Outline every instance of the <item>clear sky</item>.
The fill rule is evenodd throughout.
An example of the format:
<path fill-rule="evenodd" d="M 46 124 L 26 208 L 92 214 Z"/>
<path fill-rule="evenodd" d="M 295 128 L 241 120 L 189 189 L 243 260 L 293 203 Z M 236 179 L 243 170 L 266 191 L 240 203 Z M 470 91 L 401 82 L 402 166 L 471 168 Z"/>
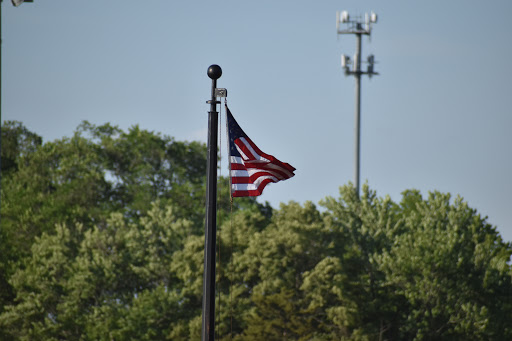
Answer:
<path fill-rule="evenodd" d="M 512 2 L 508 0 L 386 1 L 221 0 L 217 1 L 133 0 L 35 0 L 15 8 L 6 0 L 2 5 L 2 120 L 18 120 L 48 141 L 71 135 L 82 119 L 97 124 L 109 122 L 127 130 L 132 125 L 185 140 L 206 141 L 208 104 L 211 82 L 205 73 L 210 64 L 219 64 L 224 70 L 217 87 L 228 88 L 228 105 L 243 129 L 262 150 L 297 168 L 296 177 L 281 183 L 268 185 L 259 200 L 268 201 L 277 208 L 280 202 L 311 200 L 316 203 L 327 196 L 338 196 L 338 187 L 354 180 L 354 78 L 344 76 L 340 63 L 340 54 L 354 55 L 355 42 L 354 36 L 336 36 L 335 11 L 347 10 L 354 16 L 373 10 L 380 16 L 370 40 L 363 38 L 363 58 L 372 53 L 376 56 L 378 76 L 362 80 L 361 179 L 381 196 L 389 195 L 398 202 L 402 191 L 413 188 L 420 190 L 424 196 L 434 190 L 460 195 L 498 228 L 505 240 L 512 241 L 512 117 L 511 108 Z M 226 154 L 226 137 L 222 131 L 222 156 Z M 223 164 L 221 174 L 227 176 L 227 167 Z"/>

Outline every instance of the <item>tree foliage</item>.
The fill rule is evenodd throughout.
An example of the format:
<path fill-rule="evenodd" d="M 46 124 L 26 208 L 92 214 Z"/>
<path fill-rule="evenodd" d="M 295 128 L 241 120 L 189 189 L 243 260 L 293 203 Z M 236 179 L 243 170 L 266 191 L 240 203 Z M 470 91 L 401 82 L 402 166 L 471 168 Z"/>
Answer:
<path fill-rule="evenodd" d="M 3 127 L 2 136 L 8 136 L 9 143 L 2 144 L 2 156 L 11 159 L 2 170 L 1 288 L 0 338 L 8 340 L 194 340 L 200 339 L 204 235 L 205 145 L 178 141 L 133 126 L 127 133 L 111 125 L 95 126 L 84 121 L 72 137 L 42 144 L 41 139 L 18 123 L 11 122 Z M 258 203 L 253 199 L 236 200 L 231 211 L 227 191 L 227 179 L 220 179 L 219 191 L 216 328 L 220 340 L 512 340 L 512 272 L 510 264 L 512 246 L 502 240 L 495 228 L 460 198 L 437 192 L 429 193 L 426 199 L 416 190 L 404 191 L 401 202 L 395 203 L 388 197 L 380 198 L 365 185 L 360 199 L 350 185 L 341 188 L 339 198 L 328 197 L 320 203 L 321 209 L 311 202 L 282 204 L 278 210 Z"/>

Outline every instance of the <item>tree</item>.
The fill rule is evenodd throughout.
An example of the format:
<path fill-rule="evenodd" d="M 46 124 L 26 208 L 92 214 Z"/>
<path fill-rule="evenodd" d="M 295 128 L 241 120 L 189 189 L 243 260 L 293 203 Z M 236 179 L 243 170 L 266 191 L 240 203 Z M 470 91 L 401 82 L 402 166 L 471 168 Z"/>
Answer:
<path fill-rule="evenodd" d="M 3 208 L 11 203 L 4 201 L 4 187 L 7 183 L 6 178 L 17 172 L 20 167 L 21 159 L 26 155 L 33 153 L 42 143 L 42 138 L 24 127 L 21 122 L 13 121 L 6 121 L 2 127 L 1 134 L 2 147 L 1 150 L 1 183 L 2 193 L 1 204 Z M 17 239 L 17 234 L 15 230 L 7 228 L 5 219 L 4 210 L 0 211 L 0 221 L 1 225 L 0 232 L 0 264 L 0 312 L 5 303 L 12 301 L 14 295 L 8 282 L 9 276 L 12 272 L 13 265 L 9 263 L 13 255 L 18 253 L 19 246 L 14 243 Z"/>
<path fill-rule="evenodd" d="M 172 138 L 142 130 L 135 126 L 126 133 L 108 124 L 96 126 L 83 122 L 72 137 L 41 144 L 41 138 L 29 131 L 18 122 L 8 122 L 1 128 L 5 141 L 2 145 L 2 158 L 6 160 L 2 170 L 2 205 L 1 210 L 3 239 L 13 252 L 9 252 L 12 261 L 26 256 L 35 237 L 54 230 L 57 223 L 104 224 L 110 213 L 120 211 L 135 219 L 146 212 L 157 198 L 163 202 L 180 203 L 183 216 L 192 214 L 190 218 L 200 222 L 203 218 L 202 192 L 204 184 L 206 146 L 196 142 L 176 142 Z"/>
<path fill-rule="evenodd" d="M 386 274 L 386 284 L 394 287 L 394 293 L 406 301 L 401 312 L 400 335 L 402 339 L 421 340 L 503 340 L 512 338 L 512 289 L 509 263 L 512 252 L 510 244 L 504 243 L 494 228 L 458 197 L 450 204 L 450 195 L 434 192 L 424 201 L 417 191 L 405 191 L 402 203 L 408 214 L 403 217 L 404 226 L 408 232 L 400 234 L 395 240 L 391 249 L 385 251 L 378 260 L 382 269 Z"/>
<path fill-rule="evenodd" d="M 32 257 L 25 262 L 26 269 L 19 269 L 12 277 L 11 281 L 17 293 L 16 304 L 8 306 L 0 319 L 0 323 L 14 339 L 29 340 L 85 339 L 89 340 L 136 339 L 144 340 L 163 339 L 173 330 L 173 325 L 189 314 L 189 306 L 198 302 L 189 302 L 178 273 L 173 271 L 172 261 L 174 253 L 181 249 L 193 228 L 190 221 L 176 218 L 171 207 L 163 210 L 155 203 L 147 216 L 142 218 L 140 225 L 131 222 L 120 214 L 112 214 L 105 226 L 86 229 L 81 225 L 71 227 L 59 224 L 54 234 L 44 234 L 37 238 L 32 249 Z"/>
<path fill-rule="evenodd" d="M 333 229 L 329 221 L 325 221 L 314 205 L 307 202 L 304 207 L 292 202 L 287 205 L 282 205 L 280 210 L 273 215 L 270 225 L 264 229 L 254 234 L 242 255 L 236 255 L 240 263 L 237 268 L 239 279 L 235 289 L 241 297 L 248 297 L 250 304 L 241 322 L 245 329 L 240 335 L 240 339 L 247 340 L 255 340 L 263 338 L 271 340 L 307 340 L 312 331 L 314 322 L 310 316 L 304 313 L 304 294 L 301 290 L 304 272 L 311 270 L 325 255 L 336 253 L 335 247 L 333 240 L 337 238 L 337 231 Z"/>
<path fill-rule="evenodd" d="M 18 170 L 19 166 L 20 158 L 35 151 L 42 143 L 42 138 L 36 134 L 28 130 L 21 122 L 15 121 L 6 121 L 2 127 L 1 135 L 2 147 L 1 152 L 2 166 L 1 170 L 3 174 Z"/>
<path fill-rule="evenodd" d="M 62 224 L 71 228 L 78 226 L 88 229 L 94 226 L 106 226 L 108 217 L 116 211 L 136 221 L 151 208 L 151 203 L 160 198 L 161 207 L 174 203 L 180 203 L 175 214 L 198 221 L 203 220 L 204 212 L 203 195 L 206 146 L 197 142 L 176 142 L 172 138 L 142 130 L 135 126 L 126 133 L 108 124 L 96 126 L 83 122 L 71 138 L 64 138 L 43 144 L 40 137 L 26 129 L 20 122 L 6 122 L 2 127 L 3 142 L 2 147 L 1 221 L 0 244 L 2 251 L 0 258 L 0 310 L 15 298 L 9 280 L 17 268 L 23 268 L 23 259 L 31 256 L 31 247 L 37 238 L 46 233 L 52 236 L 56 231 L 56 226 Z M 196 232 L 202 231 L 199 226 Z"/>
<path fill-rule="evenodd" d="M 1 256 L 4 294 L 0 316 L 0 338 L 16 340 L 152 340 L 156 339 L 193 340 L 200 336 L 204 234 L 204 169 L 206 150 L 203 144 L 181 142 L 133 127 L 127 133 L 109 125 L 95 126 L 84 122 L 71 137 L 39 145 L 37 137 L 18 125 L 10 125 L 16 143 L 7 144 L 15 162 L 2 173 L 2 248 L 9 251 Z M 434 340 L 512 340 L 512 293 L 511 244 L 503 242 L 496 229 L 460 198 L 452 200 L 450 195 L 434 192 L 425 199 L 416 190 L 404 191 L 402 201 L 396 204 L 388 197 L 381 198 L 365 184 L 360 198 L 350 184 L 341 188 L 339 198 L 326 197 L 320 210 L 312 202 L 283 204 L 276 210 L 251 198 L 228 200 L 228 179 L 220 178 L 219 191 L 216 327 L 219 340 Z"/>
<path fill-rule="evenodd" d="M 495 228 L 491 226 L 460 198 L 451 203 L 449 194 L 433 193 L 425 200 L 418 191 L 405 191 L 400 205 L 392 203 L 389 198 L 379 199 L 365 185 L 360 201 L 356 198 L 350 187 L 343 187 L 339 201 L 328 197 L 324 203 L 327 209 L 348 233 L 352 246 L 340 261 L 335 260 L 323 265 L 327 271 L 327 282 L 338 283 L 331 291 L 336 291 L 337 296 L 330 299 L 326 313 L 333 311 L 339 312 L 338 318 L 331 320 L 338 325 L 345 326 L 345 338 L 376 340 L 388 339 L 409 340 L 502 340 L 511 338 L 510 322 L 512 317 L 512 292 L 510 258 L 512 251 L 511 243 L 504 243 Z M 323 276 L 318 273 L 315 285 L 310 285 L 311 290 L 326 289 L 317 278 Z"/>
<path fill-rule="evenodd" d="M 41 145 L 27 142 L 39 140 L 20 124 L 5 124 L 2 130 L 9 136 L 18 136 L 15 143 L 5 144 L 2 148 L 14 156 L 15 164 L 2 174 L 2 247 L 3 286 L 2 294 L 6 293 L 0 309 L 0 337 L 20 339 L 74 339 L 89 335 L 91 339 L 122 338 L 139 335 L 142 340 L 155 338 L 154 329 L 163 330 L 161 336 L 189 338 L 189 331 L 178 322 L 195 318 L 200 311 L 201 296 L 187 294 L 171 260 L 175 254 L 203 234 L 206 146 L 197 142 L 177 142 L 171 138 L 134 127 L 126 133 L 111 125 L 95 126 L 84 121 L 71 138 L 65 138 Z M 233 206 L 233 212 L 242 209 L 255 209 L 269 215 L 272 211 L 268 205 L 257 204 L 254 199 L 244 199 Z M 218 206 L 229 212 L 229 200 L 220 200 Z M 132 327 L 120 327 L 125 321 L 140 321 Z M 151 305 L 159 302 L 161 307 L 150 313 Z M 169 317 L 157 318 L 157 310 Z M 227 214 L 220 212 L 220 222 Z"/>

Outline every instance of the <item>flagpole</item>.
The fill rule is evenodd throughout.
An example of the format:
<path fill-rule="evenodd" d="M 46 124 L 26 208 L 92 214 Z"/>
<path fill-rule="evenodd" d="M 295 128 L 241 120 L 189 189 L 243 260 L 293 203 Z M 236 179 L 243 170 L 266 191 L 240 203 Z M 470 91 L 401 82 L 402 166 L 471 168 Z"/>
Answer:
<path fill-rule="evenodd" d="M 205 231 L 204 266 L 203 281 L 202 333 L 201 336 L 201 341 L 213 341 L 215 329 L 215 264 L 216 226 L 217 188 L 217 151 L 218 129 L 218 113 L 216 110 L 216 105 L 221 102 L 216 101 L 215 91 L 217 83 L 217 79 L 221 77 L 222 73 L 222 69 L 217 65 L 211 65 L 208 69 L 207 74 L 212 80 L 211 100 L 206 102 L 210 104 L 207 149 L 207 181 Z"/>

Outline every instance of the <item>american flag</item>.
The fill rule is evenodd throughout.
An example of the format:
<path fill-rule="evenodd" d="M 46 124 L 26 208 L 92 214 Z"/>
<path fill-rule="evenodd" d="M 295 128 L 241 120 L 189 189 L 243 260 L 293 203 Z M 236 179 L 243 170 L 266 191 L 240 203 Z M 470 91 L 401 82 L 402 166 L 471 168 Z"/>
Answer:
<path fill-rule="evenodd" d="M 295 168 L 289 164 L 280 161 L 273 156 L 262 152 L 251 140 L 240 127 L 232 115 L 228 107 L 226 105 L 228 132 L 230 165 L 231 187 L 231 193 L 233 197 L 256 196 L 261 195 L 263 190 L 268 183 L 275 182 L 288 179 L 294 176 Z"/>

